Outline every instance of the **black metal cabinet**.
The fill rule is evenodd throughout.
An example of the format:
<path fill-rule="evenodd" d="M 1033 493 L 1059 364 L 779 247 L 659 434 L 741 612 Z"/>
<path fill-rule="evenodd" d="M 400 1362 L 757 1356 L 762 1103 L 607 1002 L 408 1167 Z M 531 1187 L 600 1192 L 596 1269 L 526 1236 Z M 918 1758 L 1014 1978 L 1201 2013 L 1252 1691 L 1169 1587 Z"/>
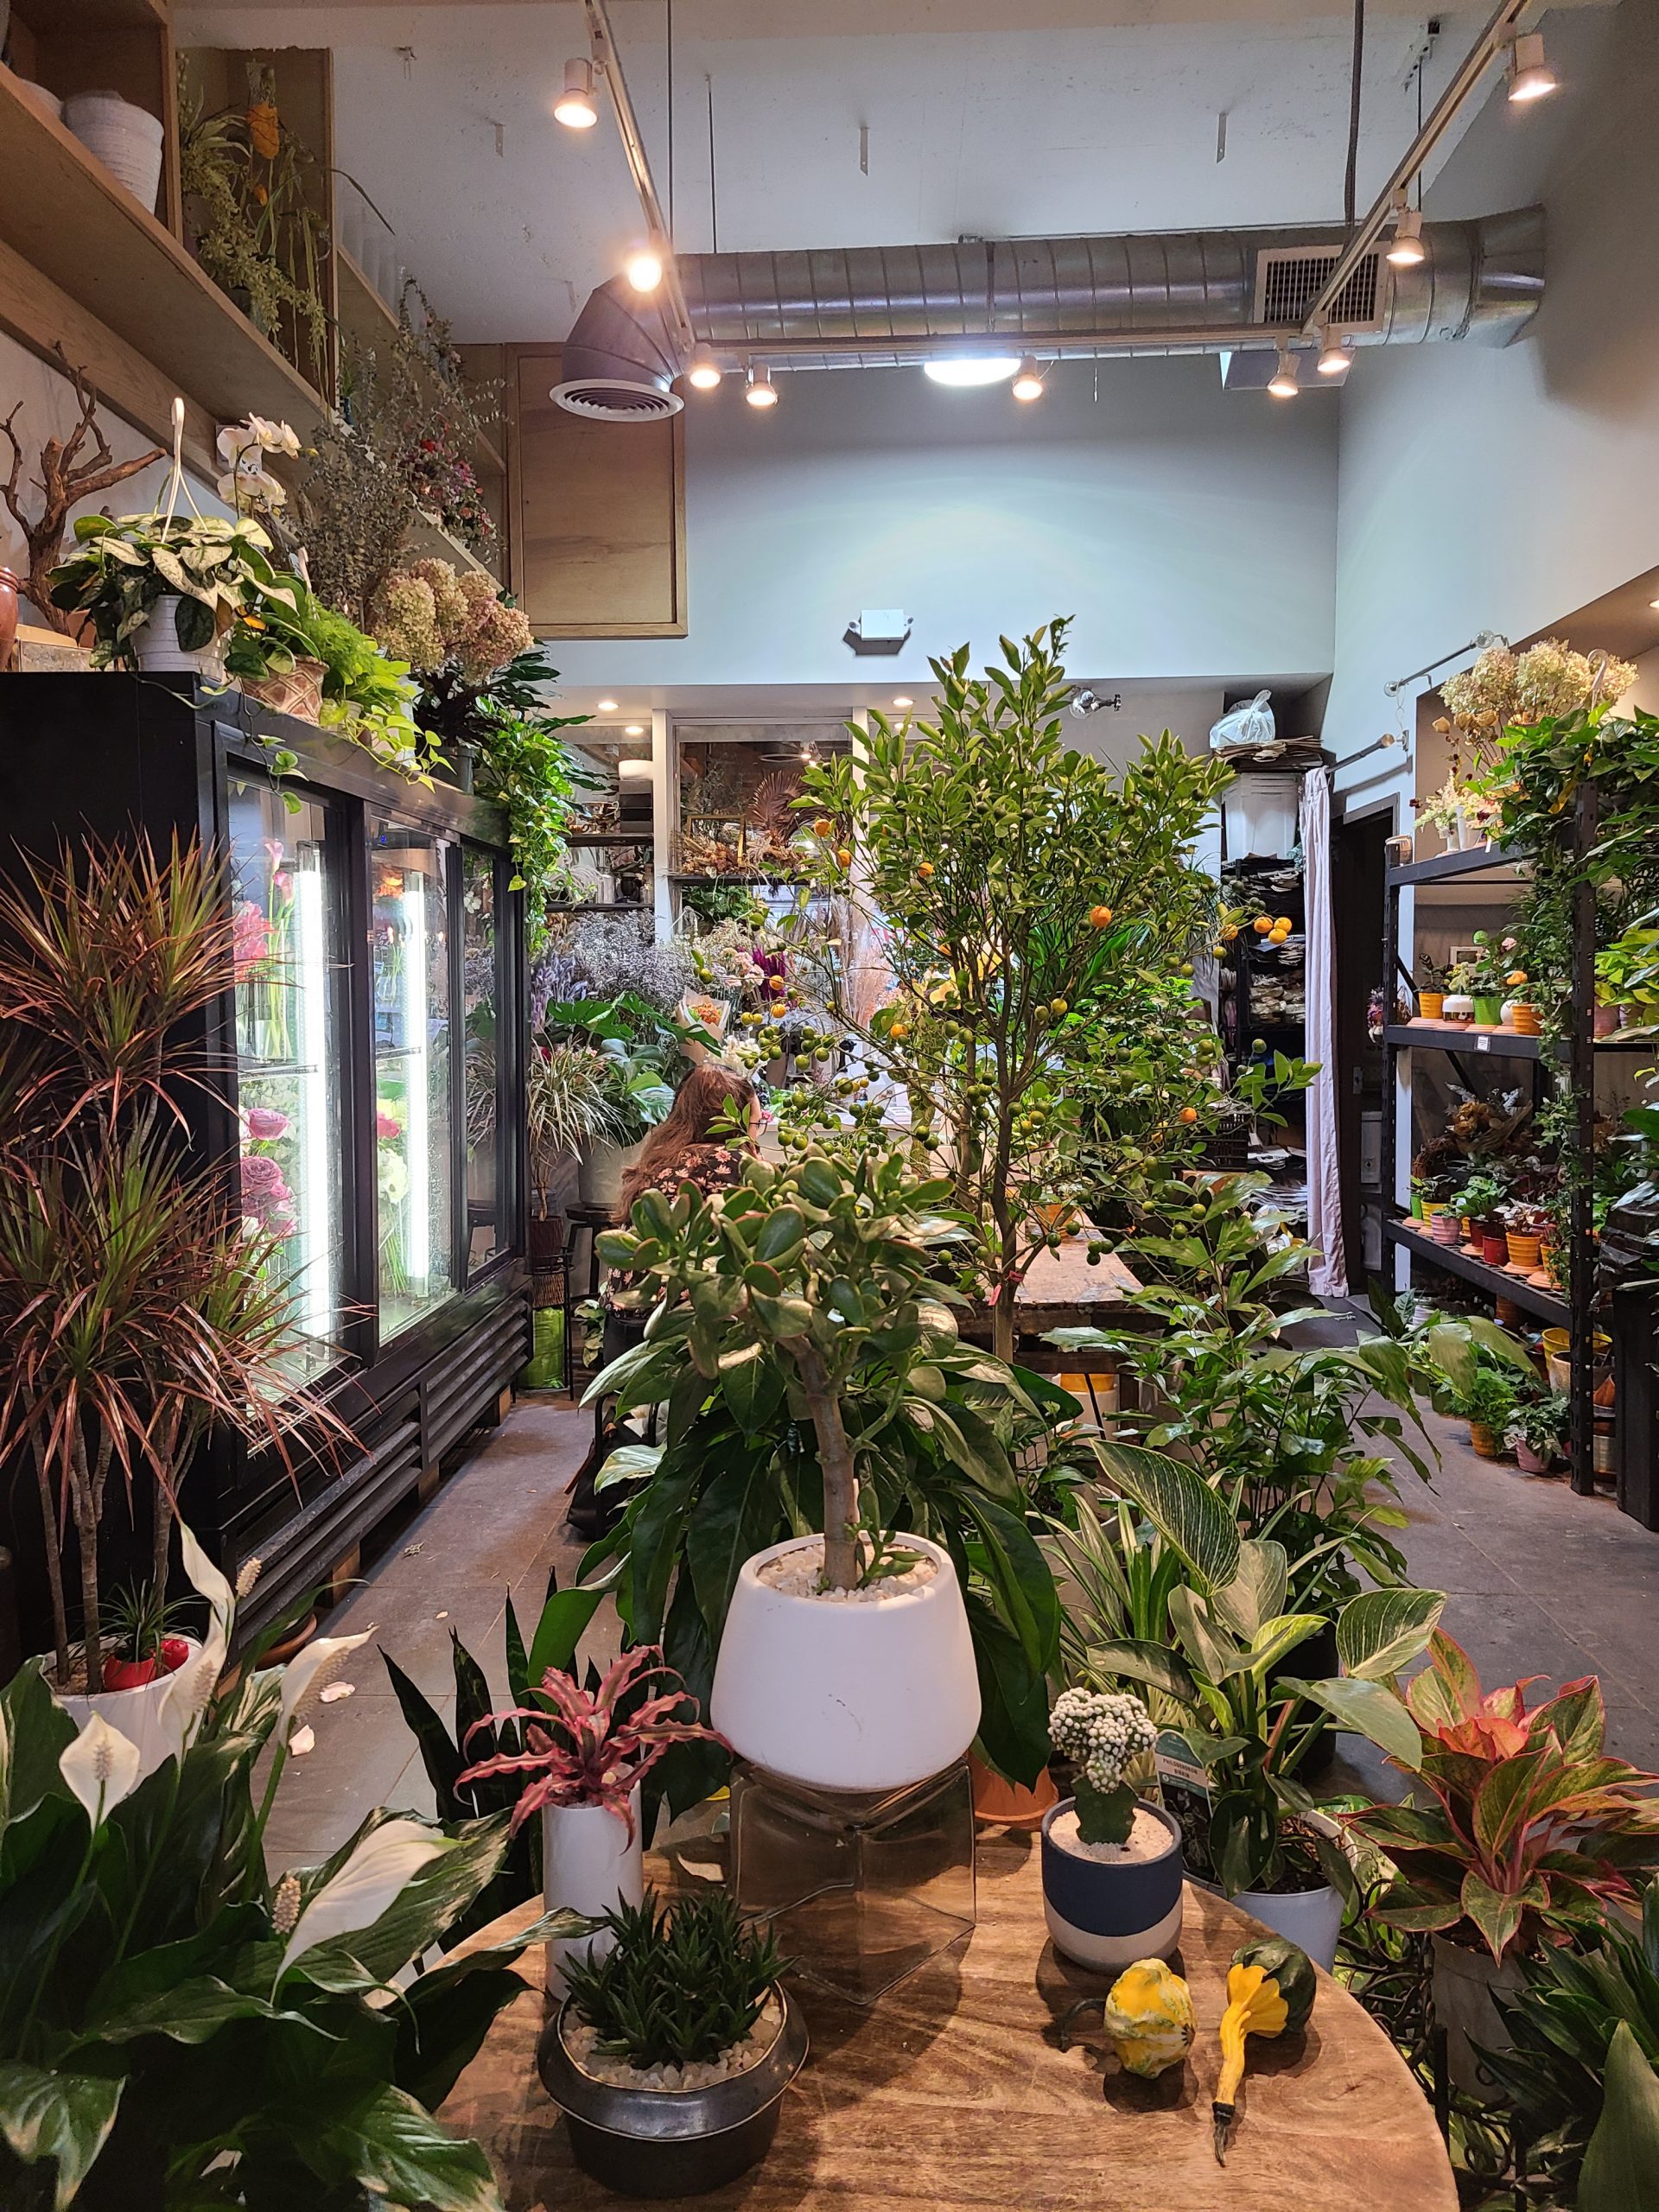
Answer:
<path fill-rule="evenodd" d="M 524 957 L 522 913 L 499 811 L 447 785 L 419 786 L 380 769 L 363 750 L 188 677 L 11 676 L 0 684 L 0 869 L 96 836 L 199 839 L 224 856 L 235 948 L 223 991 L 206 1011 L 199 1041 L 213 1083 L 191 1107 L 193 1143 L 206 1164 L 233 1166 L 245 1217 L 270 1232 L 303 1344 L 295 1372 L 327 1393 L 355 1443 L 293 1465 L 215 1438 L 199 1456 L 183 1494 L 186 1516 L 230 1572 L 257 1555 L 263 1570 L 244 1623 L 270 1617 L 327 1572 L 471 1428 L 491 1415 L 530 1346 L 524 1271 Z M 25 1484 L 0 1489 L 0 1529 L 16 1536 L 25 1632 L 40 1629 Z M 124 1535 L 118 1505 L 106 1539 L 118 1568 Z"/>

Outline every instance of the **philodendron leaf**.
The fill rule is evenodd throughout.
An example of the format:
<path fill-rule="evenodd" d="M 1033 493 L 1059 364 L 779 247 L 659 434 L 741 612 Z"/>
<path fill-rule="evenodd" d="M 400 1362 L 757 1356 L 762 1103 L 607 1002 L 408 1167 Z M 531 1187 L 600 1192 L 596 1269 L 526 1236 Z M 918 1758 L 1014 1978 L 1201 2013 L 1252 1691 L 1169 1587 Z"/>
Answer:
<path fill-rule="evenodd" d="M 432 2212 L 501 2212 L 501 2202 L 487 2157 L 476 2143 L 451 2135 L 415 2099 L 389 2086 L 349 2119 L 322 2133 L 320 2145 L 331 2158 L 343 2161 L 374 2202 L 425 2206 Z"/>
<path fill-rule="evenodd" d="M 1576 2202 L 1580 2212 L 1659 2212 L 1659 2080 L 1628 2022 L 1618 2021 L 1608 2050 L 1602 2112 L 1586 2150 L 1580 2171 Z"/>
<path fill-rule="evenodd" d="M 0 2133 L 15 2156 L 28 2166 L 52 2158 L 56 2164 L 53 2212 L 66 2212 L 110 2135 L 124 2083 L 121 2078 L 99 2078 L 12 2063 L 0 2063 Z"/>
<path fill-rule="evenodd" d="M 1089 1646 L 1087 1656 L 1090 1671 L 1137 1681 L 1160 1691 L 1191 1707 L 1198 1703 L 1198 1693 L 1191 1672 L 1177 1653 L 1161 1644 L 1128 1640 L 1119 1640 Z"/>
<path fill-rule="evenodd" d="M 1113 1489 L 1141 1509 L 1207 1591 L 1230 1583 L 1238 1571 L 1240 1544 L 1236 1519 L 1221 1497 L 1192 1469 L 1158 1452 L 1093 1440 L 1093 1448 Z"/>
<path fill-rule="evenodd" d="M 1212 1610 L 1247 1643 L 1255 1640 L 1263 1624 L 1283 1613 L 1288 1582 L 1287 1558 L 1282 1545 L 1269 1540 L 1246 1540 L 1239 1542 L 1237 1570 L 1230 1581 L 1211 1592 Z"/>
<path fill-rule="evenodd" d="M 1281 1676 L 1278 1686 L 1322 1707 L 1345 1729 L 1363 1735 L 1405 1767 L 1415 1771 L 1421 1764 L 1421 1739 L 1417 1726 L 1400 1700 L 1385 1685 L 1356 1677 L 1334 1677 L 1313 1681 Z"/>
<path fill-rule="evenodd" d="M 1446 1595 L 1436 1591 L 1397 1588 L 1366 1592 L 1350 1601 L 1338 1618 L 1337 1640 L 1339 1662 L 1347 1675 L 1373 1681 L 1383 1681 L 1423 1651 L 1445 1609 Z"/>

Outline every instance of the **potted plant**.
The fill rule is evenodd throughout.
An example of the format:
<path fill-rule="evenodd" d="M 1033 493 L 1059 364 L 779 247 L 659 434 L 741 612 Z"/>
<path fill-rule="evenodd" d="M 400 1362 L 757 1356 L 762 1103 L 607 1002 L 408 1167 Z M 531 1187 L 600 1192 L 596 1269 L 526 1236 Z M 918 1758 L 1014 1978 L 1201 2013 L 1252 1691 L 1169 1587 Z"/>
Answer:
<path fill-rule="evenodd" d="M 607 1915 L 594 1956 L 569 1968 L 569 1994 L 543 2031 L 537 2058 L 543 2086 L 564 2112 L 573 2155 L 580 2168 L 607 2188 L 633 2197 L 677 2197 L 701 2194 L 734 2180 L 763 2158 L 777 2131 L 783 2095 L 808 2055 L 806 2024 L 780 1980 L 785 1966 L 770 1936 L 742 1920 L 731 1897 L 718 1891 L 663 1908 L 653 1892 Z"/>
<path fill-rule="evenodd" d="M 1054 1747 L 1077 1767 L 1074 1793 L 1049 1809 L 1040 1824 L 1045 1916 L 1056 1948 L 1082 1966 L 1115 1973 L 1141 1960 L 1168 1957 L 1179 1943 L 1184 1877 L 1180 1826 L 1170 1812 L 1138 1796 L 1126 1777 L 1132 1764 L 1150 1756 L 1158 1733 L 1139 1698 L 1073 1688 L 1061 1694 L 1049 1716 Z"/>
<path fill-rule="evenodd" d="M 585 1205 L 605 1207 L 613 1216 L 620 1210 L 623 1179 L 639 1157 L 648 1133 L 665 1118 L 673 1104 L 674 1090 L 666 1076 L 663 1050 L 652 1044 L 632 1044 L 613 1037 L 601 1039 L 599 1047 L 600 1077 L 608 1111 L 608 1126 L 586 1138 L 579 1156 L 578 1191 Z"/>
<path fill-rule="evenodd" d="M 1287 1610 L 1291 1566 L 1281 1544 L 1240 1536 L 1230 1504 L 1194 1469 L 1153 1450 L 1102 1443 L 1096 1447 L 1108 1480 L 1147 1522 L 1181 1569 L 1166 1599 L 1174 1645 L 1137 1638 L 1109 1639 L 1090 1649 L 1090 1678 L 1129 1680 L 1169 1700 L 1186 1715 L 1185 1740 L 1193 1760 L 1210 1776 L 1209 1856 L 1222 1889 L 1244 1909 L 1329 1968 L 1351 1878 L 1335 1823 L 1320 1813 L 1297 1777 L 1327 1713 L 1408 1764 L 1418 1754 L 1417 1730 L 1392 1683 L 1395 1673 L 1425 1648 L 1446 1600 L 1441 1593 L 1402 1587 L 1365 1592 L 1342 1605 L 1333 1623 L 1340 1675 L 1311 1681 L 1284 1673 L 1291 1653 L 1327 1628 L 1327 1614 Z"/>
<path fill-rule="evenodd" d="M 526 1118 L 531 1181 L 535 1204 L 531 1218 L 531 1257 L 549 1262 L 557 1256 L 557 1225 L 549 1208 L 553 1173 L 566 1157 L 582 1157 L 596 1142 L 611 1135 L 620 1125 L 609 1071 L 604 1056 L 585 1044 L 565 1042 L 532 1044 L 526 1067 Z"/>
<path fill-rule="evenodd" d="M 1489 1242 L 1500 1248 L 1493 1254 L 1493 1264 L 1503 1264 L 1508 1259 L 1501 1213 L 1507 1198 L 1506 1186 L 1494 1175 L 1483 1171 L 1469 1177 L 1454 1203 L 1462 1221 L 1466 1224 L 1478 1255 L 1484 1256 L 1484 1247 Z"/>
<path fill-rule="evenodd" d="M 715 1197 L 642 1195 L 631 1229 L 601 1237 L 601 1256 L 642 1280 L 644 1297 L 658 1300 L 644 1343 L 595 1382 L 623 1408 L 669 1396 L 688 1420 L 715 1395 L 728 1415 L 721 1455 L 744 1475 L 742 1497 L 726 1500 L 734 1533 L 714 1602 L 720 1629 L 710 1715 L 736 1751 L 759 1767 L 805 1785 L 846 1790 L 893 1790 L 929 1778 L 963 1757 L 976 1736 L 982 1707 L 963 1589 L 971 1569 L 989 1588 L 975 1598 L 982 1646 L 1025 1696 L 1035 1693 L 1056 1649 L 1058 1611 L 1040 1554 L 1008 1503 L 1020 1496 L 990 1416 L 1033 1405 L 1012 1374 L 957 1341 L 949 1304 L 961 1295 L 936 1281 L 938 1246 L 962 1235 L 959 1224 L 932 1217 L 950 1185 L 912 1182 L 904 1154 L 868 1154 L 849 1166 L 812 1153 L 784 1168 L 748 1160 L 740 1185 Z M 677 1534 L 697 1493 L 698 1469 L 671 1443 L 658 1471 Z M 654 1606 L 664 1602 L 662 1537 L 652 1526 L 648 1554 L 634 1515 L 626 1541 Z M 900 1500 L 930 1516 L 936 1537 L 882 1526 L 882 1503 Z M 804 1532 L 744 1555 L 747 1530 L 771 1532 L 779 1521 Z M 1048 1748 L 1041 1730 L 1010 1778 L 1033 1782 Z M 983 1410 L 951 1388 L 968 1370 L 978 1379 Z M 787 1454 L 788 1509 L 770 1470 L 781 1445 Z M 955 1479 L 934 1466 L 928 1443 L 944 1438 Z M 1006 1602 L 1017 1579 L 1021 1594 L 1014 1616 L 988 1592 Z M 920 1431 L 919 1449 L 895 1432 Z"/>
<path fill-rule="evenodd" d="M 1478 930 L 1472 933 L 1471 957 L 1456 964 L 1455 970 L 1462 988 L 1471 995 L 1471 1016 L 1474 1027 L 1495 1029 L 1502 1026 L 1503 994 L 1506 977 L 1506 964 L 1501 950 L 1486 931 Z"/>
<path fill-rule="evenodd" d="M 1425 956 L 1419 956 L 1417 962 L 1417 1018 L 1427 1022 L 1438 1022 L 1442 1020 L 1445 1002 L 1446 975 L 1445 966 Z"/>
<path fill-rule="evenodd" d="M 1595 965 L 1598 1002 L 1617 1009 L 1616 1030 L 1651 1025 L 1659 1014 L 1659 927 L 1637 925 L 1626 930 L 1614 943 L 1596 952 Z"/>
<path fill-rule="evenodd" d="M 470 1730 L 463 1751 L 486 1729 L 492 1731 L 496 1747 L 457 1776 L 456 1789 L 512 1775 L 525 1777 L 512 1814 L 512 1834 L 535 1814 L 542 1818 L 544 1895 L 586 1918 L 601 1918 L 620 1904 L 639 1904 L 643 1896 L 641 1784 L 654 1765 L 677 1744 L 721 1740 L 697 1719 L 697 1703 L 655 1646 L 627 1651 L 587 1688 L 556 1665 L 548 1667 L 524 1704 L 486 1716 Z M 547 1943 L 546 1986 L 556 1994 L 575 1963 L 607 1947 L 613 1937 L 605 1930 Z M 522 1731 L 522 1741 L 500 1740 L 505 1730 Z"/>
<path fill-rule="evenodd" d="M 1506 1440 L 1515 1450 L 1520 1471 L 1531 1476 L 1547 1473 L 1556 1458 L 1565 1448 L 1570 1427 L 1570 1398 L 1564 1393 L 1553 1391 L 1517 1401 L 1512 1410 L 1506 1428 Z"/>
<path fill-rule="evenodd" d="M 1507 2040 L 1492 1996 L 1516 1997 L 1522 1985 L 1520 1961 L 1578 1931 L 1604 1928 L 1610 1909 L 1636 1904 L 1635 1873 L 1659 1864 L 1659 1817 L 1647 1791 L 1659 1780 L 1604 1753 L 1605 1709 L 1596 1677 L 1573 1681 L 1529 1713 L 1523 1683 L 1484 1694 L 1473 1664 L 1455 1641 L 1438 1630 L 1429 1642 L 1429 1666 L 1408 1686 L 1404 1698 L 1420 1738 L 1414 1759 L 1403 1764 L 1431 1802 L 1405 1806 L 1379 1805 L 1344 1818 L 1356 1833 L 1384 1853 L 1398 1872 L 1371 1913 L 1385 1926 L 1432 1936 L 1435 2016 L 1447 2034 L 1452 2077 L 1457 2086 L 1489 2101 L 1494 2093 L 1474 2046 L 1501 2051 Z"/>
<path fill-rule="evenodd" d="M 1496 1460 L 1504 1457 L 1504 1441 L 1518 1402 L 1516 1381 L 1491 1363 L 1478 1361 L 1471 1375 L 1461 1385 L 1450 1387 L 1445 1395 L 1447 1409 L 1468 1423 L 1471 1447 L 1478 1457 Z"/>
<path fill-rule="evenodd" d="M 1545 1207 L 1518 1201 L 1509 1208 L 1504 1220 L 1509 1271 L 1528 1275 L 1537 1270 L 1541 1263 L 1541 1242 L 1552 1218 Z"/>
<path fill-rule="evenodd" d="M 92 664 L 222 677 L 222 643 L 240 616 L 258 616 L 268 605 L 293 610 L 294 588 L 281 576 L 271 557 L 272 542 L 263 526 L 251 519 L 178 515 L 170 509 L 115 519 L 99 514 L 81 515 L 73 524 L 75 550 L 52 571 L 54 605 L 90 616 L 94 635 Z"/>

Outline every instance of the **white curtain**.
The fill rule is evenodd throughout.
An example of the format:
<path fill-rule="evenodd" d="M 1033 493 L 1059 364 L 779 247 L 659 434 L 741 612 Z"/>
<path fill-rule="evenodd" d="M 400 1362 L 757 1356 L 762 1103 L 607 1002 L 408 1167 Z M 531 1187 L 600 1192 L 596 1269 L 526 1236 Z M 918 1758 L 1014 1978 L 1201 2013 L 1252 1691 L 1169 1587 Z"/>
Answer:
<path fill-rule="evenodd" d="M 1316 1251 L 1309 1269 L 1310 1288 L 1321 1297 L 1344 1296 L 1348 1290 L 1344 1246 L 1337 1117 L 1338 1110 L 1335 1024 L 1335 960 L 1331 892 L 1329 772 L 1320 767 L 1303 778 L 1299 825 L 1304 857 L 1306 925 L 1306 1058 L 1320 1070 L 1306 1096 L 1308 1180 L 1309 1238 Z"/>

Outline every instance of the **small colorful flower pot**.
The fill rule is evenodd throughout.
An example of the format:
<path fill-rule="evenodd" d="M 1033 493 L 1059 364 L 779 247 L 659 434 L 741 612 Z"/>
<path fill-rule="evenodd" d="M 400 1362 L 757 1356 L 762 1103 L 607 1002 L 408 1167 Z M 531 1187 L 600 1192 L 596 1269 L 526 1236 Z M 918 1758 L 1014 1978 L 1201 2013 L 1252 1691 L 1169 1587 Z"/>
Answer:
<path fill-rule="evenodd" d="M 1041 1832 L 1041 1866 L 1046 1920 L 1057 1951 L 1078 1964 L 1112 1974 L 1142 1959 L 1167 1958 L 1178 1948 L 1181 1929 L 1185 1873 L 1179 1824 L 1166 1808 L 1138 1800 L 1140 1808 L 1154 1815 L 1168 1831 L 1167 1845 L 1154 1859 L 1104 1860 L 1063 1847 L 1052 1834 L 1056 1821 L 1073 1809 L 1075 1800 L 1067 1797 L 1044 1816 Z"/>
<path fill-rule="evenodd" d="M 1416 995 L 1419 1017 L 1426 1021 L 1439 1022 L 1444 1018 L 1445 993 L 1421 991 Z"/>
<path fill-rule="evenodd" d="M 1472 995 L 1472 1018 L 1475 1027 L 1496 1028 L 1501 1026 L 1503 1001 L 1500 993 Z"/>
<path fill-rule="evenodd" d="M 1480 1231 L 1480 1256 L 1486 1264 L 1500 1268 L 1506 1267 L 1508 1260 L 1508 1243 L 1505 1232 L 1483 1228 Z"/>
<path fill-rule="evenodd" d="M 1541 1264 L 1541 1239 L 1540 1235 L 1510 1230 L 1506 1234 L 1508 1262 L 1510 1268 L 1521 1272 L 1529 1273 Z"/>
<path fill-rule="evenodd" d="M 1431 1234 L 1435 1243 L 1448 1248 L 1456 1248 L 1460 1242 L 1461 1232 L 1459 1217 L 1447 1208 L 1435 1211 L 1430 1224 Z"/>

